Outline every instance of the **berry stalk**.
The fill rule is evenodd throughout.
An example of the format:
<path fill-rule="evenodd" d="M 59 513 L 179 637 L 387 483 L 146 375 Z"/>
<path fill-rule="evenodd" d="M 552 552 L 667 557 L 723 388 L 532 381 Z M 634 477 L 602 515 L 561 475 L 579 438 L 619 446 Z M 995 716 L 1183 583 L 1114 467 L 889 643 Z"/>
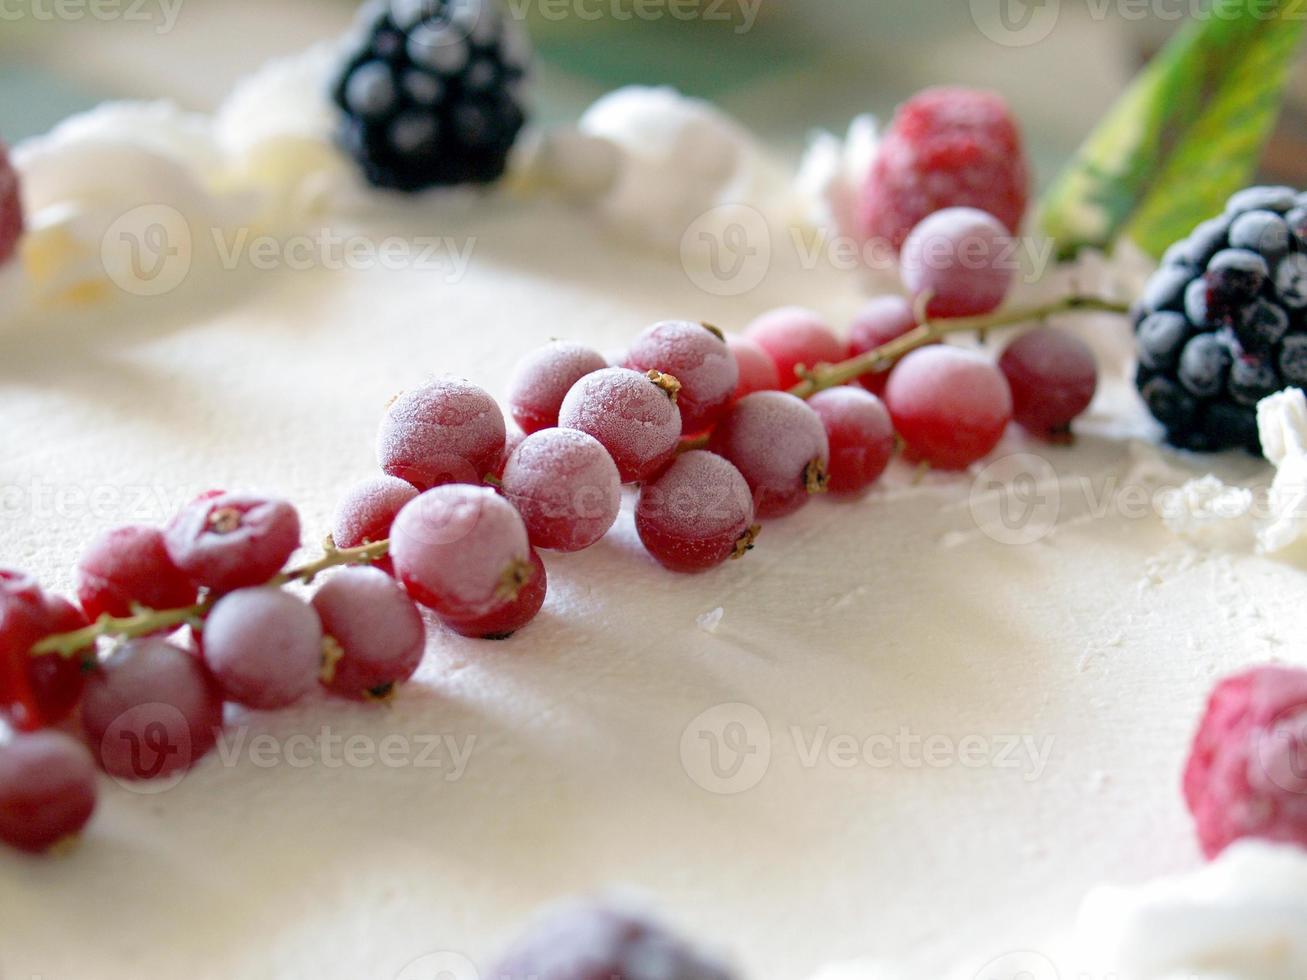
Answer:
<path fill-rule="evenodd" d="M 47 636 L 31 649 L 31 656 L 39 656 L 53 653 L 63 657 L 71 657 L 85 650 L 103 636 L 130 639 L 151 635 L 203 619 L 216 603 L 218 597 L 206 597 L 200 601 L 184 607 L 162 610 L 143 609 L 129 616 L 119 617 L 104 615 L 90 626 L 79 630 Z M 266 583 L 267 587 L 279 587 L 294 582 L 309 584 L 321 573 L 333 567 L 370 563 L 386 556 L 389 550 L 389 541 L 385 540 L 347 549 L 338 549 L 329 537 L 324 546 L 324 554 L 316 560 L 281 572 Z"/>
<path fill-rule="evenodd" d="M 1057 314 L 1073 312 L 1105 312 L 1126 315 L 1130 309 L 1128 304 L 1091 296 L 1074 295 L 1033 308 L 1012 310 L 984 316 L 927 320 L 912 331 L 880 347 L 839 363 L 801 369 L 803 380 L 788 390 L 804 400 L 821 391 L 850 383 L 862 375 L 883 370 L 913 350 L 935 342 L 947 335 L 959 333 L 980 333 L 1029 321 L 1038 321 Z"/>

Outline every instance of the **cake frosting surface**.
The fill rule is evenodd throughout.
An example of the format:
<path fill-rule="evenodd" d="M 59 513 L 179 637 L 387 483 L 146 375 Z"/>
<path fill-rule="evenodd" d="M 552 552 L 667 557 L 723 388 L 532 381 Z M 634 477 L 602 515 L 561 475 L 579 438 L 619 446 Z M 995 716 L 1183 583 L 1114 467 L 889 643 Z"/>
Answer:
<path fill-rule="evenodd" d="M 550 596 L 538 622 L 503 644 L 471 642 L 435 627 L 420 675 L 386 707 L 316 699 L 280 714 L 237 713 L 213 756 L 175 784 L 111 785 L 85 847 L 51 865 L 0 855 L 0 969 L 6 977 L 405 977 L 478 969 L 540 904 L 616 885 L 641 890 L 679 922 L 722 946 L 757 980 L 797 980 L 836 962 L 875 959 L 896 977 L 930 977 L 1032 951 L 1051 958 L 1087 893 L 1105 880 L 1128 886 L 1190 869 L 1199 861 L 1177 783 L 1202 700 L 1216 677 L 1253 662 L 1302 659 L 1295 641 L 1307 628 L 1300 567 L 1249 548 L 1171 530 L 1187 482 L 1213 471 L 1223 487 L 1268 483 L 1270 468 L 1249 458 L 1195 459 L 1163 451 L 1128 382 L 1131 339 L 1124 319 L 1096 315 L 1069 322 L 1100 354 L 1104 383 L 1074 447 L 1047 446 L 1013 431 L 987 463 L 964 475 L 920 475 L 900 462 L 864 501 L 823 501 L 768 527 L 748 559 L 700 577 L 668 576 L 640 549 L 627 504 L 615 530 L 585 554 L 549 556 Z M 739 330 L 757 313 L 798 302 L 846 323 L 875 283 L 808 252 L 812 195 L 793 193 L 743 129 L 669 93 L 634 92 L 595 109 L 576 128 L 542 136 L 499 194 L 446 193 L 405 200 L 354 187 L 312 112 L 320 51 L 263 76 L 299 113 L 243 90 L 214 122 L 163 107 L 113 106 L 18 150 L 35 217 L 23 300 L 0 329 L 4 558 L 66 591 L 71 561 L 94 532 L 125 521 L 162 521 L 194 494 L 215 486 L 268 490 L 296 501 L 312 543 L 344 488 L 373 473 L 372 442 L 386 400 L 432 373 L 463 375 L 501 397 L 516 359 L 553 336 L 617 351 L 650 322 L 685 317 Z M 676 204 L 712 239 L 747 207 L 769 232 L 765 273 L 743 290 L 713 276 L 710 252 L 667 231 L 624 182 L 688 140 L 713 144 Z M 132 209 L 163 204 L 182 215 L 196 245 L 170 290 L 131 290 L 137 272 L 99 254 L 108 231 Z M 1078 288 L 1125 293 L 1147 266 L 1092 259 L 1020 293 L 1023 301 Z M 1213 907 L 1194 910 L 1160 890 L 1147 915 L 1250 917 L 1261 893 L 1231 885 Z M 1265 959 L 1212 977 L 1269 980 L 1301 976 L 1301 948 L 1284 972 Z M 639 148 L 624 112 L 665 120 L 666 143 Z M 1240 859 L 1289 882 L 1291 857 L 1266 853 Z M 1136 948 L 1132 978 L 1169 977 Z M 832 209 L 837 179 L 807 179 Z M 1121 932 L 1147 946 L 1150 929 Z"/>

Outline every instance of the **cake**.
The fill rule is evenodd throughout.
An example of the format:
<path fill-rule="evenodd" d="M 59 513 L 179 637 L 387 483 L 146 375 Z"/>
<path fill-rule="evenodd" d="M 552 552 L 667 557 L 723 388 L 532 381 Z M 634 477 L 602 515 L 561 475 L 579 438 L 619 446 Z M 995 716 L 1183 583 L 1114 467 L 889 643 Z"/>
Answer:
<path fill-rule="evenodd" d="M 1012 427 L 997 450 L 968 473 L 926 473 L 897 460 L 874 492 L 859 501 L 822 500 L 766 528 L 748 557 L 702 576 L 670 575 L 641 550 L 628 493 L 615 529 L 586 552 L 548 556 L 549 598 L 531 626 L 495 645 L 433 626 L 418 674 L 384 707 L 314 695 L 283 712 L 234 711 L 215 751 L 181 778 L 146 783 L 103 778 L 99 811 L 76 852 L 47 863 L 0 851 L 1 970 L 9 977 L 469 977 L 482 975 L 535 910 L 568 897 L 630 888 L 755 979 L 1076 976 L 1075 928 L 1121 977 L 1300 978 L 1307 967 L 1307 869 L 1295 848 L 1244 842 L 1204 872 L 1178 781 L 1205 698 L 1220 677 L 1274 659 L 1302 666 L 1302 568 L 1257 550 L 1243 520 L 1211 505 L 1269 480 L 1266 463 L 1249 456 L 1195 457 L 1167 450 L 1133 387 L 1134 339 L 1125 317 L 1091 312 L 1057 320 L 1091 345 L 1102 369 L 1098 394 L 1072 445 L 1052 445 Z M 845 170 L 873 151 L 861 122 L 847 144 L 827 141 L 799 179 L 714 107 L 658 88 L 610 94 L 574 125 L 527 133 L 496 193 L 457 188 L 409 198 L 368 188 L 335 143 L 328 89 L 340 52 L 326 47 L 269 66 L 209 118 L 160 105 L 110 104 L 15 149 L 29 220 L 22 261 L 3 270 L 0 359 L 6 505 L 0 552 L 54 590 L 70 591 L 72 560 L 96 533 L 119 523 L 159 523 L 211 487 L 257 488 L 296 502 L 309 544 L 327 533 L 340 492 L 374 473 L 373 434 L 389 398 L 433 374 L 464 376 L 502 399 L 516 361 L 554 336 L 617 352 L 651 322 L 691 318 L 735 332 L 766 310 L 801 304 L 842 325 L 887 281 L 811 258 L 813 239 L 838 216 Z M 1010 303 L 1030 305 L 1078 290 L 1129 302 L 1152 267 L 1126 250 L 1021 283 Z M 713 263 L 726 246 L 743 260 L 730 276 Z"/>

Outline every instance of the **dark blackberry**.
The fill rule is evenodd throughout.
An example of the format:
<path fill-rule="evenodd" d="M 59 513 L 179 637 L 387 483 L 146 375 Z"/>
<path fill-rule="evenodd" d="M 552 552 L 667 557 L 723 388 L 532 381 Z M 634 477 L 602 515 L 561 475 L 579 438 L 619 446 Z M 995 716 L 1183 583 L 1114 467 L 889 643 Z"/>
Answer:
<path fill-rule="evenodd" d="M 1174 369 L 1178 362 L 1180 352 L 1192 334 L 1192 328 L 1184 315 L 1171 311 L 1160 311 L 1149 316 L 1139 325 L 1138 340 L 1139 357 L 1141 364 L 1151 369 L 1165 371 Z"/>
<path fill-rule="evenodd" d="M 1260 210 L 1243 213 L 1232 223 L 1229 234 L 1229 241 L 1232 248 L 1249 250 L 1258 254 L 1268 263 L 1276 262 L 1289 252 L 1291 237 L 1290 228 L 1285 219 L 1271 211 Z"/>
<path fill-rule="evenodd" d="M 1210 451 L 1238 448 L 1258 450 L 1256 406 L 1262 399 L 1290 385 L 1307 386 L 1307 197 L 1287 188 L 1249 188 L 1233 196 L 1222 215 L 1201 223 L 1188 237 L 1168 250 L 1162 264 L 1143 291 L 1136 313 L 1136 339 L 1140 367 L 1135 383 L 1153 415 L 1166 427 L 1168 442 L 1187 449 Z"/>
<path fill-rule="evenodd" d="M 1227 215 L 1236 215 L 1255 210 L 1267 210 L 1282 214 L 1294 207 L 1299 197 L 1299 192 L 1292 188 L 1283 186 L 1260 186 L 1247 188 L 1236 193 L 1228 200 L 1225 211 Z"/>
<path fill-rule="evenodd" d="M 519 939 L 489 975 L 499 980 L 732 980 L 734 974 L 729 969 L 656 923 L 622 910 L 595 904 L 576 904 L 545 915 Z"/>
<path fill-rule="evenodd" d="M 413 192 L 437 186 L 490 183 L 502 177 L 514 142 L 526 119 L 520 99 L 529 59 L 529 46 L 521 29 L 490 0 L 391 0 L 365 8 L 363 35 L 340 72 L 333 89 L 334 100 L 343 113 L 339 139 L 375 186 Z"/>

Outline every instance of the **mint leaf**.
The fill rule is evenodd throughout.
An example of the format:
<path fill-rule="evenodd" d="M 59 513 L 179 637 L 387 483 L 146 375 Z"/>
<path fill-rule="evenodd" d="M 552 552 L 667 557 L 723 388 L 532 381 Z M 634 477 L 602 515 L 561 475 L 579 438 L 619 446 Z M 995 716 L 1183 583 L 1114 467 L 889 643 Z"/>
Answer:
<path fill-rule="evenodd" d="M 1042 229 L 1055 241 L 1060 256 L 1069 257 L 1083 247 L 1106 248 L 1125 234 L 1155 257 L 1192 230 L 1198 222 L 1221 211 L 1228 196 L 1252 181 L 1264 143 L 1274 126 L 1287 76 L 1307 22 L 1307 0 L 1214 0 L 1204 16 L 1183 28 L 1133 83 L 1042 200 Z"/>

